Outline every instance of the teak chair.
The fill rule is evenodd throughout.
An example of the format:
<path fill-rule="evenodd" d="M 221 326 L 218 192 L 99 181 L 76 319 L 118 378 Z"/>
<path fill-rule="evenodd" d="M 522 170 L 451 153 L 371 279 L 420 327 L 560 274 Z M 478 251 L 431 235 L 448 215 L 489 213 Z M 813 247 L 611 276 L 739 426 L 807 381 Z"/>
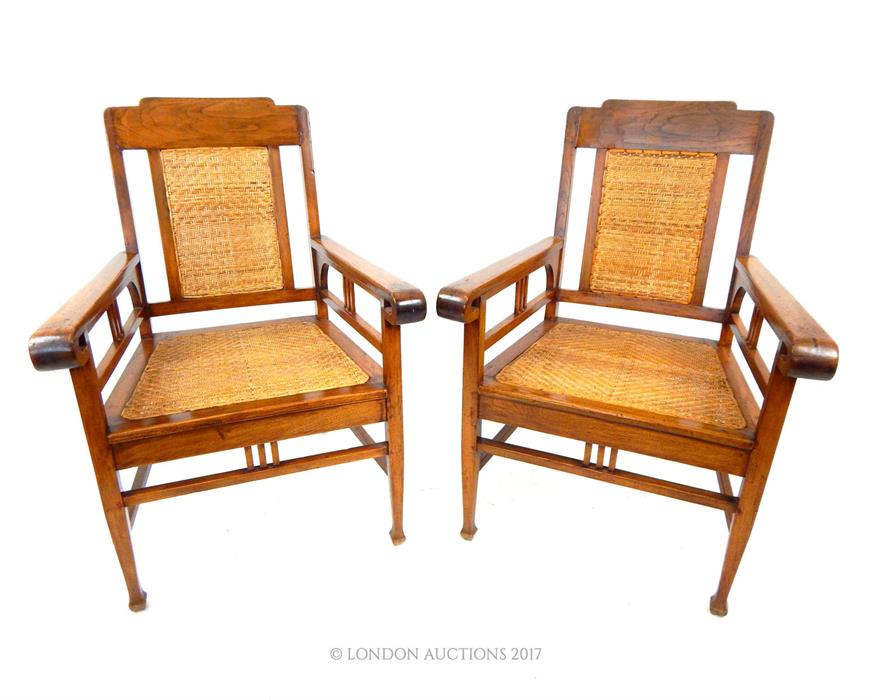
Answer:
<path fill-rule="evenodd" d="M 463 538 L 473 539 L 479 470 L 496 455 L 720 509 L 726 513 L 729 535 L 719 586 L 710 601 L 711 613 L 725 616 L 729 592 L 753 525 L 796 378 L 830 379 L 837 369 L 838 346 L 756 258 L 749 255 L 773 122 L 769 112 L 740 111 L 730 102 L 607 101 L 598 108 L 572 108 L 568 114 L 554 236 L 440 290 L 437 313 L 464 324 L 462 423 Z M 723 308 L 705 307 L 703 301 L 729 154 L 751 154 L 753 161 L 728 298 Z M 557 316 L 560 301 L 656 313 L 712 322 L 721 326 L 717 341 L 577 321 Z M 597 149 L 579 287 L 563 288 L 560 284 L 576 150 L 581 147 Z M 617 469 L 619 449 L 715 470 L 720 491 L 716 492 Z M 583 458 L 560 456 L 506 442 L 518 427 L 585 441 Z M 544 321 L 486 365 L 483 352 L 544 307 Z M 514 313 L 486 331 L 487 300 L 515 284 Z M 756 348 L 763 320 L 771 326 L 780 344 L 770 369 Z M 759 409 L 731 350 L 734 339 L 765 399 Z M 528 300 L 528 277 L 541 267 L 546 270 L 547 290 Z M 492 439 L 481 436 L 482 419 L 505 424 Z M 738 312 L 746 295 L 755 305 L 747 328 Z M 743 477 L 738 495 L 734 497 L 728 475 Z"/>
<path fill-rule="evenodd" d="M 424 319 L 427 305 L 421 292 L 321 235 L 307 110 L 299 106 L 277 106 L 271 99 L 143 99 L 139 106 L 106 109 L 105 123 L 126 248 L 30 338 L 30 356 L 38 370 L 70 369 L 80 412 L 109 529 L 127 585 L 131 610 L 143 610 L 147 599 L 137 576 L 130 531 L 140 503 L 372 457 L 389 477 L 393 544 L 403 542 L 403 436 L 400 325 Z M 151 168 L 170 299 L 151 303 L 146 296 L 123 157 L 126 149 L 146 149 Z M 293 275 L 279 151 L 283 145 L 300 147 L 314 279 L 313 287 L 297 287 Z M 174 333 L 153 333 L 151 320 L 158 316 L 286 302 L 315 302 L 316 315 Z M 236 448 L 245 450 L 244 468 L 152 486 L 146 485 L 151 464 Z M 295 459 L 280 458 L 278 440 L 349 428 L 362 445 Z M 376 364 L 328 319 L 328 310 L 333 310 L 382 354 L 383 366 Z M 355 310 L 355 291 L 359 286 L 381 303 L 381 330 L 369 325 Z M 88 333 L 104 314 L 108 319 L 113 342 L 103 359 L 95 362 Z M 101 393 L 138 331 L 142 340 L 104 404 Z M 341 298 L 327 288 L 327 269 L 334 268 L 343 278 Z M 121 319 L 117 298 L 127 290 L 134 308 L 126 320 Z M 376 442 L 363 426 L 384 421 L 386 441 Z M 131 489 L 121 490 L 118 471 L 137 468 Z"/>

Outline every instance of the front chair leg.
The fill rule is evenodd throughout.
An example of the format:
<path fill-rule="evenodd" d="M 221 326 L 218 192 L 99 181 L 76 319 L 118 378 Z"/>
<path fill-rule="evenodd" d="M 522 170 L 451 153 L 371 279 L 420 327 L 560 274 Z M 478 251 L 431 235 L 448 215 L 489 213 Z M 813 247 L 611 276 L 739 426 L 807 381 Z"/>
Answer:
<path fill-rule="evenodd" d="M 756 474 L 747 476 L 742 484 L 739 495 L 738 510 L 733 516 L 730 525 L 728 541 L 721 575 L 717 591 L 710 599 L 710 613 L 719 616 L 724 616 L 728 613 L 727 599 L 737 571 L 750 536 L 761 500 L 769 470 L 768 466 L 764 469 L 759 469 Z"/>
<path fill-rule="evenodd" d="M 388 473 L 390 485 L 390 497 L 392 513 L 392 528 L 389 535 L 394 545 L 402 544 L 405 540 L 403 525 L 404 458 L 402 417 L 393 416 L 387 422 L 388 444 Z"/>
<path fill-rule="evenodd" d="M 402 544 L 405 540 L 403 524 L 404 472 L 404 450 L 402 406 L 402 380 L 400 330 L 398 326 L 385 321 L 382 330 L 383 354 L 385 381 L 388 394 L 386 432 L 388 443 L 388 474 L 390 485 L 390 496 L 392 515 L 392 527 L 389 535 L 394 545 Z"/>
<path fill-rule="evenodd" d="M 146 608 L 146 594 L 140 586 L 134 557 L 127 511 L 122 499 L 118 473 L 106 438 L 105 414 L 93 362 L 91 358 L 85 365 L 70 371 L 79 406 L 84 429 L 106 520 L 129 593 L 129 608 L 136 613 Z"/>
<path fill-rule="evenodd" d="M 776 363 L 771 374 L 757 427 L 758 443 L 752 454 L 739 492 L 737 512 L 732 517 L 729 536 L 722 571 L 717 591 L 710 599 L 710 612 L 721 617 L 727 614 L 727 599 L 739 565 L 749 539 L 760 504 L 795 383 L 795 379 L 785 375 Z"/>
<path fill-rule="evenodd" d="M 126 510 L 122 500 L 117 480 L 115 473 L 105 475 L 104 479 L 98 478 L 98 483 L 105 516 L 110 533 L 128 590 L 129 596 L 129 609 L 135 612 L 140 612 L 146 608 L 147 598 L 146 592 L 142 590 L 139 582 L 133 550 L 130 527 Z"/>
<path fill-rule="evenodd" d="M 478 444 L 481 428 L 478 406 L 478 390 L 483 372 L 482 331 L 484 324 L 484 309 L 482 308 L 478 319 L 464 325 L 463 387 L 462 406 L 461 449 L 463 516 L 462 538 L 472 540 L 477 530 L 475 523 L 475 515 L 480 463 Z"/>
<path fill-rule="evenodd" d="M 477 444 L 480 431 L 480 421 L 475 417 L 470 417 L 469 412 L 464 408 L 462 432 L 462 453 L 461 457 L 462 473 L 463 525 L 460 535 L 467 540 L 472 540 L 477 530 L 475 523 L 475 516 L 480 460 L 480 456 Z"/>

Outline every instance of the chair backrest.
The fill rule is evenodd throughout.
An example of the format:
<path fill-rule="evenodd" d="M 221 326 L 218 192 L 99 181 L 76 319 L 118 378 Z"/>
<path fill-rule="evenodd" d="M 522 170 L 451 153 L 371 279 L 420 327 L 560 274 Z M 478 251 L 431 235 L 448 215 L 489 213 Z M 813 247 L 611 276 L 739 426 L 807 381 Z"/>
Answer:
<path fill-rule="evenodd" d="M 281 145 L 301 146 L 311 237 L 319 237 L 317 209 L 306 109 L 296 106 L 276 106 L 271 99 L 216 99 L 146 98 L 136 107 L 109 108 L 104 115 L 127 250 L 134 253 L 138 247 L 132 216 L 122 151 L 126 149 L 145 149 L 148 153 L 172 306 L 163 307 L 167 313 L 299 299 L 294 283 L 279 151 Z"/>
<path fill-rule="evenodd" d="M 586 237 L 578 293 L 561 294 L 567 299 L 716 320 L 723 313 L 702 306 L 728 163 L 730 154 L 752 154 L 754 158 L 737 254 L 747 254 L 750 245 L 773 120 L 769 112 L 739 111 L 732 102 L 669 102 L 608 100 L 599 108 L 572 108 L 568 115 L 563 169 L 555 235 L 565 237 L 576 148 L 584 147 L 597 149 Z"/>

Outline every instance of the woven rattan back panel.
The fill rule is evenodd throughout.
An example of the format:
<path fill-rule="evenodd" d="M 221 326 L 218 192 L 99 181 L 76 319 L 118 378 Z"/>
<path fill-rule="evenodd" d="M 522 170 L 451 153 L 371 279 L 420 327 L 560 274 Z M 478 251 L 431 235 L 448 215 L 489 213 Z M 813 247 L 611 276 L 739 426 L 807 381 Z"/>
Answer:
<path fill-rule="evenodd" d="M 170 254 L 175 258 L 181 297 L 202 297 L 282 289 L 283 280 L 273 187 L 268 149 L 264 147 L 224 147 L 220 148 L 185 148 L 160 150 L 160 159 L 171 231 Z"/>
<path fill-rule="evenodd" d="M 717 159 L 715 153 L 618 149 L 608 149 L 605 154 L 601 193 L 590 264 L 589 289 L 593 292 L 688 304 L 692 301 L 698 272 Z"/>

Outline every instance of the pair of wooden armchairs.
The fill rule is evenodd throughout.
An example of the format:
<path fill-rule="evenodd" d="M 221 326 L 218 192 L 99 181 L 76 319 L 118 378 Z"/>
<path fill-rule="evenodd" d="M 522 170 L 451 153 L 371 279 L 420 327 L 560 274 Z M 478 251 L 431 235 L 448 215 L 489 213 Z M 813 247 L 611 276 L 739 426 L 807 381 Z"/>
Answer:
<path fill-rule="evenodd" d="M 838 361 L 837 346 L 749 252 L 773 122 L 768 112 L 738 111 L 733 103 L 607 101 L 601 108 L 572 108 L 568 115 L 555 235 L 441 290 L 437 313 L 464 324 L 462 423 L 463 538 L 473 539 L 479 471 L 494 454 L 724 510 L 729 528 L 726 558 L 710 611 L 726 615 L 728 593 L 750 534 L 796 377 L 830 379 Z M 37 370 L 70 369 L 107 521 L 129 592 L 129 608 L 142 611 L 146 604 L 133 557 L 131 530 L 140 503 L 372 457 L 389 477 L 393 543 L 403 542 L 403 442 L 400 325 L 425 318 L 424 294 L 320 234 L 308 117 L 303 107 L 277 106 L 269 99 L 145 99 L 136 107 L 108 109 L 104 115 L 126 248 L 31 337 L 30 353 Z M 722 309 L 702 305 L 729 154 L 754 155 L 728 300 Z M 152 303 L 146 296 L 123 158 L 125 149 L 146 149 L 151 169 L 170 299 Z M 559 301 L 614 307 L 709 321 L 719 326 L 719 340 L 706 340 L 570 320 L 556 315 Z M 279 146 L 300 147 L 315 286 L 298 288 L 293 278 Z M 314 302 L 315 316 L 171 333 L 153 332 L 152 318 L 173 314 L 286 302 Z M 578 147 L 597 149 L 579 288 L 560 287 L 575 156 Z M 619 450 L 664 458 L 715 471 L 720 490 L 710 491 L 617 469 Z M 148 486 L 151 464 L 237 448 L 244 451 L 244 468 Z M 278 441 L 347 427 L 362 445 L 292 460 L 280 458 Z M 565 457 L 506 442 L 518 427 L 582 440 L 584 457 Z M 487 330 L 487 300 L 514 284 L 514 312 Z M 485 351 L 544 309 L 544 321 L 486 365 Z M 371 326 L 356 311 L 355 292 L 359 287 L 380 301 L 381 329 Z M 332 311 L 382 354 L 381 367 L 330 322 Z M 113 341 L 101 361 L 94 358 L 88 332 L 105 316 Z M 781 343 L 769 368 L 756 347 L 765 320 Z M 764 398 L 759 408 L 731 350 L 734 340 Z M 138 333 L 140 343 L 104 402 L 102 393 Z M 528 299 L 529 276 L 544 267 L 546 291 Z M 481 436 L 482 419 L 505 424 L 492 439 Z M 342 275 L 341 297 L 327 287 L 330 267 Z M 384 422 L 386 441 L 376 442 L 363 426 Z M 755 305 L 747 327 L 738 313 L 746 295 Z M 129 293 L 133 311 L 123 320 L 117 297 Z M 120 487 L 119 472 L 136 468 L 131 488 Z M 743 478 L 738 495 L 732 493 L 729 474 Z"/>

